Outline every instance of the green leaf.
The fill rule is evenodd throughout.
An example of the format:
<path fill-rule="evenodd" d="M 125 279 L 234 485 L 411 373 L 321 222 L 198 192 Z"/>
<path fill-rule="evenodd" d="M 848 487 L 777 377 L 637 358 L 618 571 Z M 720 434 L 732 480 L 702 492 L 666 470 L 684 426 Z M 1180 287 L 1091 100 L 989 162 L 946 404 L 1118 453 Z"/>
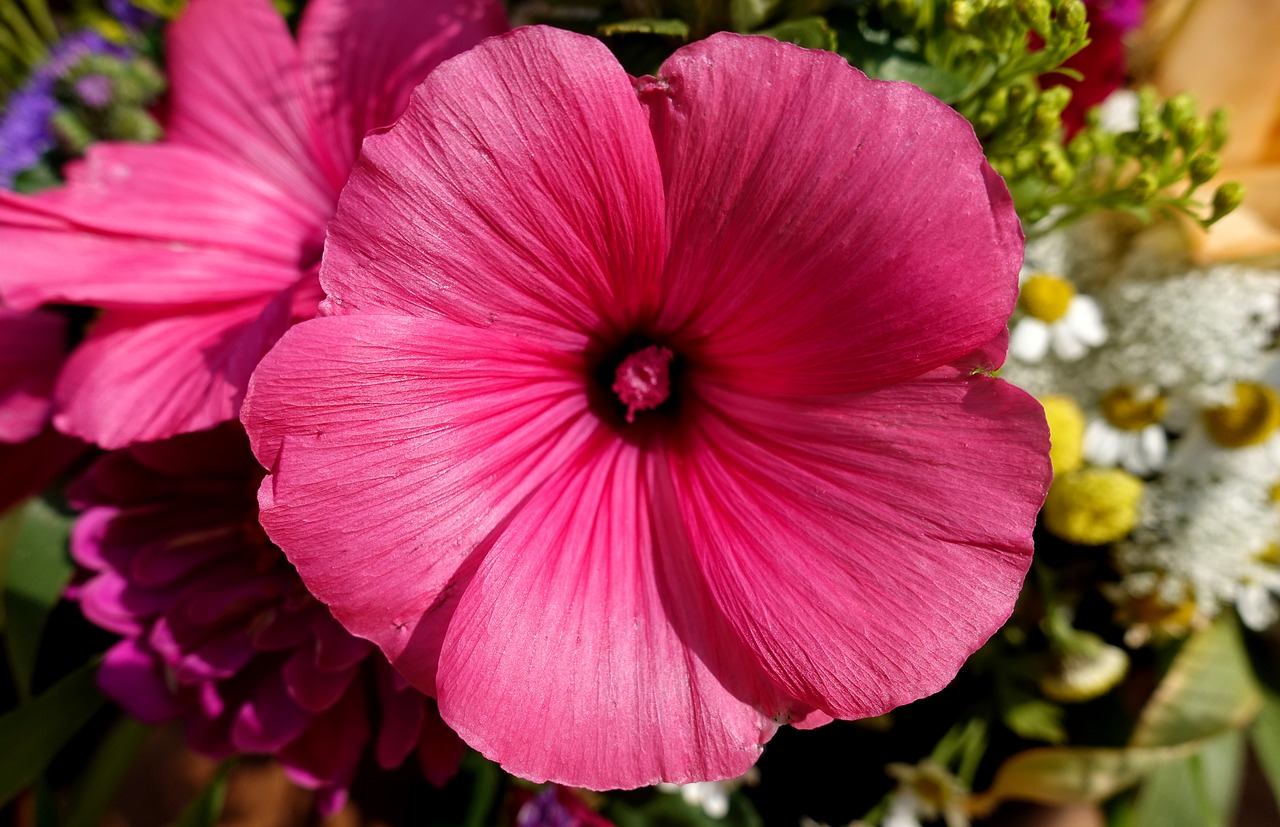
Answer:
<path fill-rule="evenodd" d="M 32 784 L 70 738 L 78 732 L 105 701 L 93 682 L 98 664 L 96 658 L 65 677 L 36 699 L 17 708 L 0 717 L 0 789 L 0 807 L 5 806 L 20 792 Z"/>
<path fill-rule="evenodd" d="M 689 27 L 686 21 L 675 19 L 638 18 L 599 25 L 597 32 L 601 37 L 606 37 L 623 34 L 649 34 L 677 38 L 683 41 L 687 41 L 689 37 Z"/>
<path fill-rule="evenodd" d="M 1235 613 L 1225 613 L 1216 622 L 1191 637 L 1182 648 L 1142 713 L 1130 743 L 1136 747 L 1177 745 L 1213 737 L 1227 730 L 1238 729 L 1253 719 L 1262 705 L 1262 694 L 1254 678 Z"/>
<path fill-rule="evenodd" d="M 963 77 L 938 66 L 893 55 L 879 62 L 874 72 L 868 71 L 869 75 L 884 80 L 906 81 L 915 85 L 947 103 L 951 103 L 965 96 L 972 84 Z"/>
<path fill-rule="evenodd" d="M 121 715 L 99 746 L 77 789 L 72 810 L 62 827 L 96 827 L 100 824 L 121 782 L 130 769 L 135 755 L 150 732 L 147 726 L 126 715 Z"/>
<path fill-rule="evenodd" d="M 732 28 L 738 32 L 745 33 L 754 31 L 763 25 L 772 14 L 778 5 L 778 0 L 729 0 L 729 15 Z"/>
<path fill-rule="evenodd" d="M 210 782 L 198 797 L 189 804 L 176 822 L 175 827 L 215 827 L 221 818 L 226 796 L 228 776 L 234 764 L 234 759 L 229 759 L 220 764 Z"/>
<path fill-rule="evenodd" d="M 36 499 L 28 502 L 21 515 L 21 522 L 8 559 L 3 581 L 0 585 L 5 617 L 4 635 L 9 662 L 20 699 L 24 701 L 30 697 L 32 675 L 43 629 L 49 613 L 59 600 L 74 570 L 66 549 L 71 520 L 41 500 Z"/>
<path fill-rule="evenodd" d="M 1185 642 L 1142 714 L 1128 748 L 1045 748 L 1028 750 L 1010 757 L 998 770 L 989 790 L 973 797 L 972 804 L 978 813 L 990 812 L 1001 800 L 1016 799 L 1048 804 L 1099 802 L 1135 784 L 1166 765 L 1196 757 L 1210 742 L 1242 728 L 1254 718 L 1262 703 L 1261 692 L 1253 678 L 1236 619 L 1226 615 Z"/>
<path fill-rule="evenodd" d="M 823 17 L 816 16 L 795 20 L 790 20 L 767 29 L 759 30 L 758 34 L 769 36 L 781 41 L 795 44 L 806 48 L 830 51 L 837 51 L 837 38 L 836 33 Z"/>
<path fill-rule="evenodd" d="M 1232 822 L 1241 786 L 1244 763 L 1244 735 L 1238 731 L 1229 731 L 1206 743 L 1199 752 L 1180 760 L 1164 764 L 1156 769 L 1144 780 L 1137 796 L 1133 818 L 1134 827 L 1224 827 Z"/>
<path fill-rule="evenodd" d="M 1260 767 L 1270 786 L 1275 799 L 1280 802 L 1280 695 L 1268 692 L 1265 697 L 1263 706 L 1250 730 L 1251 742 Z"/>
<path fill-rule="evenodd" d="M 1040 698 L 1029 697 L 1010 706 L 1002 711 L 1002 720 L 1011 731 L 1023 738 L 1057 745 L 1065 742 L 1067 737 L 1063 724 L 1064 711 L 1062 707 Z"/>

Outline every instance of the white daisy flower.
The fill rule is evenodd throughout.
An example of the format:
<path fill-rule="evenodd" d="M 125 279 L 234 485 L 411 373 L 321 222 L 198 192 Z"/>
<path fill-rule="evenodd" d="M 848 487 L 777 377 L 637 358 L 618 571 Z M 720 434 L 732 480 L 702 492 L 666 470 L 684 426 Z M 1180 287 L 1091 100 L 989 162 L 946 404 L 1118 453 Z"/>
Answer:
<path fill-rule="evenodd" d="M 1154 388 L 1148 386 L 1141 388 L 1120 387 L 1109 391 L 1100 401 L 1101 416 L 1090 421 L 1085 429 L 1083 441 L 1083 455 L 1091 464 L 1101 467 L 1120 467 L 1138 476 L 1148 476 L 1163 468 L 1168 457 L 1168 439 L 1162 423 L 1168 410 L 1167 399 Z"/>
<path fill-rule="evenodd" d="M 1098 305 L 1091 297 L 1078 294 L 1074 286 L 1064 278 L 1037 272 L 1023 281 L 1019 296 L 1019 306 L 1023 316 L 1013 325 L 1008 352 L 1016 359 L 1033 363 L 1041 361 L 1051 350 L 1058 359 L 1069 362 L 1078 361 L 1092 348 L 1105 343 L 1107 334 Z"/>

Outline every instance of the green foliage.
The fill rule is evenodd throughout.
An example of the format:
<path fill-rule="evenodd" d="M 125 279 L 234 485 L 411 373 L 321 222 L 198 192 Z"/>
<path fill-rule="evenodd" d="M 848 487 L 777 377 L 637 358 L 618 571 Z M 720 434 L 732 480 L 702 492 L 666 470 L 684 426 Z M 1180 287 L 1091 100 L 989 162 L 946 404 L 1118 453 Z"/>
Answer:
<path fill-rule="evenodd" d="M 1258 715 L 1263 699 L 1252 672 L 1235 617 L 1227 615 L 1192 637 L 1181 649 L 1140 716 L 1127 748 L 1066 747 L 1031 749 L 1013 756 L 999 768 L 989 790 L 973 799 L 976 811 L 988 812 L 1004 800 L 1015 799 L 1054 804 L 1084 801 L 1099 802 L 1147 779 L 1162 785 L 1172 783 L 1164 776 L 1155 775 L 1176 764 L 1183 768 L 1168 770 L 1170 777 L 1179 778 L 1183 772 L 1197 774 L 1203 800 L 1214 806 L 1232 802 L 1234 754 L 1238 740 L 1225 737 L 1238 733 Z M 1144 813 L 1143 805 L 1140 799 L 1134 814 Z"/>
<path fill-rule="evenodd" d="M 98 664 L 95 660 L 80 667 L 38 697 L 0 717 L 0 798 L 0 808 L 9 803 L 21 791 L 31 786 L 70 738 L 78 732 L 106 700 L 96 688 L 94 679 Z"/>
<path fill-rule="evenodd" d="M 23 508 L 6 517 L 10 524 L 9 530 L 0 535 L 0 603 L 3 607 L 4 642 L 13 679 L 20 699 L 26 701 L 30 696 L 32 675 L 42 632 L 49 613 L 60 599 L 74 569 L 66 549 L 71 520 L 40 500 L 32 500 Z"/>
<path fill-rule="evenodd" d="M 619 827 L 763 827 L 763 821 L 749 801 L 743 796 L 735 792 L 729 795 L 729 812 L 722 818 L 713 818 L 699 807 L 689 804 L 677 793 L 657 793 L 640 802 L 630 802 L 613 797 L 603 813 Z"/>

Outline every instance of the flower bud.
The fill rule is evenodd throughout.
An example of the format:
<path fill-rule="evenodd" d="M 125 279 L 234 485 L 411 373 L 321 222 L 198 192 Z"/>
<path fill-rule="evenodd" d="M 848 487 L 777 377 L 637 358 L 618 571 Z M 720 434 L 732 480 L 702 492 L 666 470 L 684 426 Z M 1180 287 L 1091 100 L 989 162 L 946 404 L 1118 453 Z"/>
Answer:
<path fill-rule="evenodd" d="M 1158 179 L 1153 171 L 1147 170 L 1137 175 L 1127 188 L 1134 201 L 1141 203 L 1148 200 L 1158 193 L 1160 187 Z"/>
<path fill-rule="evenodd" d="M 1228 182 L 1218 187 L 1214 194 L 1212 202 L 1212 213 L 1206 224 L 1211 224 L 1235 210 L 1243 201 L 1245 194 L 1244 186 L 1236 182 Z"/>
<path fill-rule="evenodd" d="M 1221 166 L 1220 158 L 1214 153 L 1208 152 L 1194 157 L 1189 164 L 1189 175 L 1193 186 L 1199 186 L 1207 182 L 1216 176 L 1220 170 Z"/>

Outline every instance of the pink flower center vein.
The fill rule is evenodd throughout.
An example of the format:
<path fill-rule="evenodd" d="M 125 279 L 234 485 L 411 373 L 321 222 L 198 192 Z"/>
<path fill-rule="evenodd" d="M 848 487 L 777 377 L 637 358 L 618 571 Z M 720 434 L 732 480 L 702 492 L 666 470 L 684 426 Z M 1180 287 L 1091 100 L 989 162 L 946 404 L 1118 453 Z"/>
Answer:
<path fill-rule="evenodd" d="M 634 424 L 636 412 L 655 409 L 670 397 L 670 363 L 674 355 L 672 351 L 658 345 L 651 345 L 627 356 L 616 368 L 614 384 L 610 387 L 623 404 L 627 406 L 626 422 Z"/>

